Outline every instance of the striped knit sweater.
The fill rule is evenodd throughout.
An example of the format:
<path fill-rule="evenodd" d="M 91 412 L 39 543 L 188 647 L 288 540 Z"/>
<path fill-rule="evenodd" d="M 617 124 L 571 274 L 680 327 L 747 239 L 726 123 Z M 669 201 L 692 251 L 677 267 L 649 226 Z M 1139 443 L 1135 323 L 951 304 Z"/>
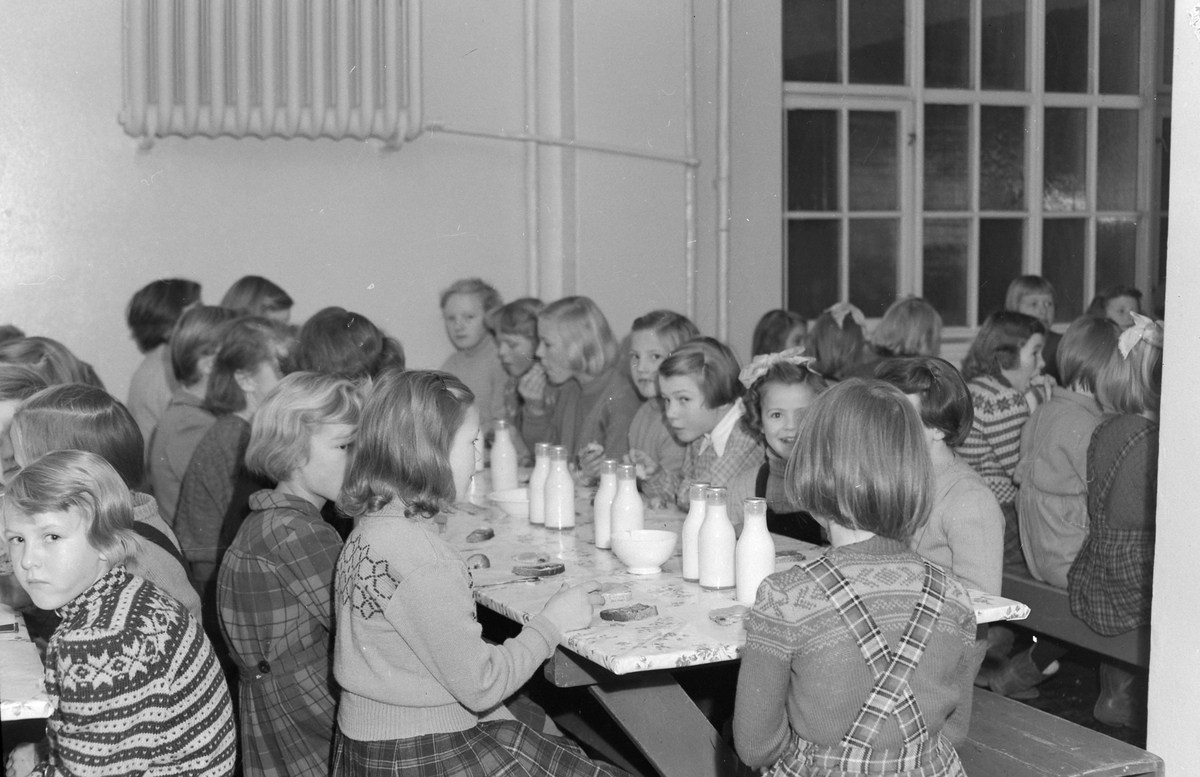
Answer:
<path fill-rule="evenodd" d="M 233 774 L 236 744 L 230 697 L 212 649 L 198 622 L 175 600 L 150 583 L 118 566 L 101 577 L 93 586 L 59 610 L 63 621 L 50 640 L 46 661 L 46 690 L 57 707 L 48 722 L 48 762 L 41 764 L 33 774 L 74 776 L 129 775 L 218 777 Z"/>
<path fill-rule="evenodd" d="M 1031 413 L 1029 406 L 1022 394 L 1012 387 L 1002 377 L 978 376 L 969 381 L 968 386 L 974 404 L 974 420 L 969 435 L 957 451 L 982 477 L 1002 505 L 1016 502 L 1017 488 L 1013 480 L 1020 453 L 1021 432 Z"/>

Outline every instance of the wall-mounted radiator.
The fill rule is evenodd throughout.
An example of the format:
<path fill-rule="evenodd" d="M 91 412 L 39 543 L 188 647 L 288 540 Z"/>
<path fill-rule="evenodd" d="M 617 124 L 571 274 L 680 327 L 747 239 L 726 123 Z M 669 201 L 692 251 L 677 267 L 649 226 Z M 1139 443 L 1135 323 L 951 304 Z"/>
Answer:
<path fill-rule="evenodd" d="M 421 132 L 420 0 L 124 0 L 124 107 L 119 118 L 127 133 L 135 137 L 184 136 L 378 138 L 397 145 Z"/>

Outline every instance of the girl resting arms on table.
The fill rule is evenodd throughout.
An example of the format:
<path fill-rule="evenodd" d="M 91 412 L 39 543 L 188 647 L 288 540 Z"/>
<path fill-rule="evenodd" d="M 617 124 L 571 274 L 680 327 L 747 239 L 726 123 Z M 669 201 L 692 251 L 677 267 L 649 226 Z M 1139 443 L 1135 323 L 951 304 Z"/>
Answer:
<path fill-rule="evenodd" d="M 773 767 L 771 775 L 887 774 L 929 777 L 965 773 L 944 728 L 964 732 L 972 687 L 975 616 L 965 586 L 909 549 L 910 536 L 927 520 L 932 496 L 932 468 L 919 415 L 899 390 L 881 382 L 850 378 L 818 397 L 803 418 L 787 473 L 792 500 L 827 524 L 833 548 L 818 559 L 769 576 L 759 588 L 756 603 L 746 622 L 747 642 L 742 655 L 734 718 L 735 746 L 740 757 L 751 767 Z"/>
<path fill-rule="evenodd" d="M 11 482 L 0 507 L 15 574 L 38 607 L 57 610 L 63 619 L 51 638 L 46 655 L 46 690 L 56 706 L 47 723 L 48 737 L 42 746 L 20 745 L 10 756 L 6 769 L 12 777 L 89 775 L 166 774 L 188 777 L 218 777 L 234 773 L 235 738 L 230 697 L 211 646 L 198 622 L 179 602 L 145 579 L 128 573 L 123 562 L 138 545 L 129 491 L 114 468 L 94 453 L 71 451 L 52 451 L 26 466 Z"/>
<path fill-rule="evenodd" d="M 565 631 L 587 627 L 601 597 L 584 585 L 562 589 L 516 637 L 496 646 L 481 639 L 468 572 L 460 554 L 441 538 L 433 516 L 466 494 L 480 454 L 479 414 L 471 391 L 451 374 L 431 371 L 385 372 L 379 377 L 362 413 L 354 452 L 340 501 L 343 511 L 358 520 L 337 564 L 335 585 L 336 633 L 334 673 L 342 692 L 333 759 L 333 775 L 618 775 L 619 770 L 589 761 L 583 751 L 565 739 L 544 735 L 514 720 L 503 705 L 552 654 Z"/>

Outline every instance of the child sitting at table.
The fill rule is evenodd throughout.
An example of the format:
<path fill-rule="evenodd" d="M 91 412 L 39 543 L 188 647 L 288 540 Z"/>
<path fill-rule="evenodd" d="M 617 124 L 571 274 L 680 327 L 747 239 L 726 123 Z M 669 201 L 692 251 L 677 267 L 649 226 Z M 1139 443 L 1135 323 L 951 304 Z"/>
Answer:
<path fill-rule="evenodd" d="M 299 340 L 291 357 L 292 367 L 296 370 L 329 374 L 353 380 L 373 377 L 385 368 L 405 369 L 405 354 L 401 343 L 383 332 L 366 316 L 334 305 L 320 310 L 307 320 L 300 329 Z"/>
<path fill-rule="evenodd" d="M 546 736 L 512 719 L 503 705 L 553 653 L 565 632 L 587 627 L 601 598 L 594 583 L 561 589 L 517 636 L 498 646 L 482 640 L 467 568 L 460 554 L 441 537 L 434 517 L 466 494 L 480 455 L 479 412 L 468 387 L 451 374 L 429 371 L 387 372 L 379 377 L 363 409 L 351 463 L 339 503 L 358 522 L 337 563 L 335 676 L 342 691 L 331 773 L 339 777 L 382 774 L 435 775 L 616 775 L 620 771 L 589 761 L 581 750 L 563 738 Z"/>
<path fill-rule="evenodd" d="M 503 418 L 505 390 L 508 377 L 499 360 L 496 341 L 490 336 L 485 324 L 486 316 L 503 304 L 502 298 L 494 287 L 478 278 L 469 278 L 457 281 L 441 293 L 440 306 L 446 333 L 456 351 L 442 363 L 441 370 L 455 375 L 470 387 L 476 397 L 485 434 L 490 433 L 495 419 Z"/>
<path fill-rule="evenodd" d="M 850 379 L 819 396 L 803 417 L 788 472 L 788 487 L 795 501 L 827 525 L 833 548 L 820 558 L 768 577 L 759 587 L 756 603 L 746 621 L 747 641 L 742 654 L 734 720 L 735 748 L 749 767 L 775 767 L 775 774 L 834 775 L 875 774 L 935 776 L 965 774 L 950 737 L 966 736 L 972 685 L 975 614 L 964 585 L 909 549 L 910 539 L 930 514 L 933 480 L 924 432 L 916 410 L 899 390 L 882 382 Z"/>
<path fill-rule="evenodd" d="M 242 315 L 264 317 L 282 324 L 289 323 L 293 300 L 282 288 L 264 277 L 249 275 L 241 278 L 232 285 L 222 299 L 220 305 Z"/>
<path fill-rule="evenodd" d="M 628 461 L 637 467 L 641 490 L 652 503 L 665 504 L 672 502 L 680 484 L 685 447 L 672 433 L 665 420 L 658 382 L 658 367 L 669 354 L 685 342 L 699 335 L 699 331 L 690 319 L 669 310 L 656 310 L 634 320 L 630 340 L 630 375 L 644 401 L 630 424 Z"/>
<path fill-rule="evenodd" d="M 1012 280 L 1006 292 L 1004 310 L 1029 315 L 1039 320 L 1044 328 L 1043 356 L 1046 363 L 1045 374 L 1061 384 L 1057 363 L 1057 349 L 1062 337 L 1052 329 L 1056 319 L 1056 296 L 1054 287 L 1047 279 L 1037 275 L 1022 275 Z"/>
<path fill-rule="evenodd" d="M 57 610 L 63 619 L 50 640 L 46 655 L 46 691 L 57 704 L 47 723 L 48 737 L 44 746 L 24 745 L 13 751 L 7 766 L 9 775 L 165 774 L 207 777 L 233 774 L 236 753 L 231 701 L 210 645 L 197 621 L 176 601 L 153 584 L 126 571 L 123 563 L 139 542 L 133 531 L 133 512 L 128 491 L 117 472 L 97 455 L 79 451 L 54 451 L 29 464 L 10 483 L 0 507 L 16 576 L 38 607 Z"/>
<path fill-rule="evenodd" d="M 828 388 L 828 383 L 812 369 L 813 358 L 803 355 L 803 346 L 781 352 L 757 356 L 740 374 L 739 379 L 745 387 L 743 425 L 757 438 L 766 443 L 767 459 L 757 470 L 748 469 L 739 476 L 739 490 L 767 500 L 767 522 L 769 531 L 818 545 L 828 544 L 822 528 L 808 513 L 797 509 L 786 497 L 784 471 L 792 452 L 801 418 L 815 399 Z"/>
<path fill-rule="evenodd" d="M 839 302 L 826 310 L 818 317 L 808 332 L 806 350 L 815 360 L 815 370 L 829 381 L 842 380 L 867 358 L 866 333 L 866 320 L 861 310 L 849 302 Z"/>
<path fill-rule="evenodd" d="M 538 316 L 545 306 L 541 301 L 535 298 L 521 298 L 493 310 L 486 316 L 485 323 L 495 342 L 500 363 L 507 376 L 503 394 L 503 414 L 499 417 L 509 422 L 517 433 L 513 435 L 513 442 L 522 461 L 532 461 L 530 446 L 526 443 L 524 435 L 524 405 L 518 386 L 534 369 L 537 363 L 535 356 L 538 343 L 537 322 Z"/>
<path fill-rule="evenodd" d="M 754 496 L 747 481 L 739 476 L 748 471 L 757 472 L 765 459 L 763 444 L 748 432 L 742 424 L 744 387 L 738 380 L 740 368 L 736 358 L 728 346 L 711 337 L 697 337 L 679 347 L 659 366 L 659 383 L 665 406 L 665 418 L 675 437 L 686 445 L 682 475 L 675 497 L 676 506 L 688 510 L 690 484 L 698 481 L 729 488 L 728 509 L 731 521 L 740 525 L 744 498 Z"/>
<path fill-rule="evenodd" d="M 271 392 L 254 417 L 245 466 L 279 485 L 250 495 L 251 510 L 221 562 L 217 592 L 221 626 L 240 674 L 239 693 L 242 765 L 247 777 L 271 774 L 324 776 L 328 774 L 336 709 L 335 688 L 332 683 L 333 577 L 342 541 L 336 530 L 322 519 L 320 509 L 340 493 L 362 401 L 356 386 L 346 379 L 302 371 L 288 376 Z"/>
<path fill-rule="evenodd" d="M 760 355 L 780 352 L 804 345 L 808 330 L 807 321 L 798 313 L 784 309 L 775 309 L 763 314 L 753 330 L 751 354 L 752 358 Z"/>
<path fill-rule="evenodd" d="M 1019 456 L 1021 431 L 1032 411 L 1025 395 L 1044 366 L 1041 350 L 1045 340 L 1045 328 L 1038 319 L 1021 313 L 998 311 L 989 315 L 981 326 L 964 360 L 961 375 L 967 382 L 973 405 L 973 421 L 966 439 L 957 451 L 980 475 L 996 497 L 1005 516 L 1004 564 L 1023 564 L 1015 505 L 1017 489 L 1013 479 Z"/>
<path fill-rule="evenodd" d="M 1013 479 L 1019 486 L 1017 508 L 1020 524 L 1020 536 L 1026 562 L 1032 575 L 1059 588 L 1067 588 L 1067 573 L 1088 531 L 1087 508 L 1087 450 L 1093 432 L 1101 419 L 1101 409 L 1094 396 L 1097 375 L 1116 349 L 1119 327 L 1111 320 L 1083 316 L 1074 321 L 1063 336 L 1057 354 L 1059 370 L 1064 387 L 1055 386 L 1050 400 L 1036 409 L 1022 431 L 1019 462 Z"/>

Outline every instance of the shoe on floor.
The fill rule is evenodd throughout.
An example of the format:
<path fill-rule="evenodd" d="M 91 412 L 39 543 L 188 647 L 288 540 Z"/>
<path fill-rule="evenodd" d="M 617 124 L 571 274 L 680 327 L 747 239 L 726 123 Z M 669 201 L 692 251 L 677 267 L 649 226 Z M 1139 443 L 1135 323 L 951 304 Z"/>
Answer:
<path fill-rule="evenodd" d="M 1113 664 L 1101 663 L 1099 670 L 1100 693 L 1093 710 L 1093 716 L 1097 721 L 1109 726 L 1118 727 L 1130 727 L 1135 725 L 1136 717 L 1134 686 L 1137 679 L 1135 675 Z"/>
<path fill-rule="evenodd" d="M 1034 690 L 1035 686 L 1056 672 L 1059 668 L 1057 660 L 1048 666 L 1045 671 L 1038 669 L 1031 656 L 1032 648 L 1014 656 L 992 675 L 989 685 L 992 691 L 1006 697 L 1019 698 L 1036 698 L 1036 694 L 1029 696 L 1028 691 Z"/>

